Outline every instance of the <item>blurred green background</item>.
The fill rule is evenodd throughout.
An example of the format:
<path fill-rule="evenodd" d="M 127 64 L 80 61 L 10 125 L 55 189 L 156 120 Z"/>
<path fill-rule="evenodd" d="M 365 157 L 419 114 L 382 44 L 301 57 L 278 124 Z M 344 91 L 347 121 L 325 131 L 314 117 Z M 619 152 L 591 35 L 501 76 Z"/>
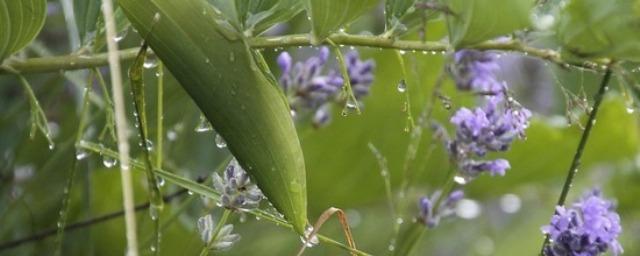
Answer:
<path fill-rule="evenodd" d="M 425 129 L 420 141 L 416 160 L 410 166 L 410 170 L 420 174 L 404 199 L 408 207 L 399 220 L 391 217 L 387 203 L 383 179 L 375 157 L 368 148 L 368 143 L 374 144 L 388 161 L 391 183 L 396 201 L 411 135 L 404 131 L 407 115 L 402 109 L 406 99 L 395 87 L 402 78 L 407 80 L 411 104 L 410 113 L 417 118 L 430 97 L 433 86 L 448 57 L 440 53 L 408 52 L 403 54 L 407 76 L 403 78 L 396 54 L 390 50 L 358 47 L 361 57 L 376 60 L 375 80 L 361 115 L 340 116 L 340 106 L 334 106 L 333 121 L 327 127 L 316 129 L 303 120 L 297 124 L 307 166 L 310 219 L 315 220 L 327 207 L 339 207 L 346 211 L 359 248 L 375 255 L 389 254 L 393 223 L 400 221 L 406 226 L 416 213 L 417 199 L 434 191 L 442 184 L 449 167 L 447 156 L 439 140 L 432 138 L 430 129 Z M 517 100 L 535 112 L 526 140 L 516 142 L 508 153 L 497 155 L 511 161 L 512 169 L 503 177 L 482 176 L 465 187 L 468 200 L 457 208 L 458 217 L 447 220 L 435 229 L 428 231 L 414 251 L 414 255 L 536 255 L 543 239 L 540 227 L 548 222 L 582 131 L 578 124 L 569 125 L 567 121 L 584 122 L 581 109 L 568 109 L 573 118 L 567 119 L 567 104 L 586 96 L 591 100 L 601 75 L 574 68 L 561 68 L 525 56 L 504 53 L 500 59 L 502 67 L 501 77 L 507 81 Z M 75 151 L 73 147 L 86 71 L 62 72 L 27 75 L 47 116 L 56 148 L 49 150 L 45 139 L 38 133 L 34 139 L 29 138 L 29 105 L 23 90 L 15 76 L 0 75 L 0 244 L 56 227 L 64 190 Z M 573 200 L 592 187 L 602 187 L 606 196 L 617 200 L 624 228 L 620 240 L 627 255 L 640 255 L 640 206 L 635 201 L 640 192 L 640 164 L 637 107 L 623 84 L 616 77 L 604 101 L 569 198 Z M 191 179 L 208 176 L 229 153 L 215 146 L 213 132 L 198 133 L 193 130 L 199 125 L 200 111 L 169 73 L 165 72 L 164 107 L 164 159 L 166 168 Z M 121 209 L 120 175 L 116 168 L 105 168 L 101 155 L 93 154 L 81 161 L 71 196 L 71 210 L 68 223 L 85 220 Z M 220 209 L 204 202 L 199 196 L 184 194 L 169 202 L 161 218 L 164 226 L 161 251 L 163 255 L 195 255 L 203 248 L 195 226 L 198 217 L 210 212 L 219 217 Z M 231 250 L 219 255 L 292 255 L 299 249 L 301 239 L 287 229 L 248 215 L 243 217 L 235 214 L 232 221 L 242 238 Z M 123 218 L 116 219 L 65 233 L 63 255 L 122 255 L 125 245 Z M 68 54 L 70 50 L 63 13 L 58 1 L 50 1 L 48 21 L 36 40 L 22 55 L 30 57 Z M 440 100 L 435 101 L 434 118 L 450 129 L 448 119 L 458 107 L 474 105 L 474 99 L 467 94 L 456 92 L 451 80 L 446 78 L 443 92 L 454 101 L 452 109 L 446 109 Z M 47 255 L 52 253 L 55 236 L 0 251 L 0 255 Z M 98 142 L 97 135 L 105 124 L 105 110 L 92 104 L 90 123 L 82 138 L 115 149 L 115 142 L 109 138 Z M 346 31 L 380 33 L 385 28 L 381 8 L 362 17 Z M 150 254 L 151 222 L 147 213 L 141 210 L 138 215 L 138 232 L 143 254 Z M 298 60 L 315 53 L 318 48 L 292 48 L 262 51 L 276 75 L 280 74 L 273 60 L 283 50 L 287 50 Z M 149 122 L 155 124 L 156 78 L 154 69 L 146 69 Z M 281 34 L 307 32 L 310 27 L 302 14 L 268 33 Z M 440 40 L 447 34 L 442 20 L 433 20 L 428 25 L 427 40 Z M 307 249 L 306 255 L 346 255 L 345 251 L 323 244 Z M 340 241 L 344 241 L 337 221 L 331 220 L 320 232 Z M 135 173 L 137 204 L 146 201 L 145 179 L 141 173 Z M 125 48 L 140 45 L 140 36 L 130 30 L 119 46 Z M 179 190 L 178 186 L 168 183 L 162 189 L 167 194 Z M 134 139 L 132 157 L 143 157 Z M 132 101 L 128 100 L 129 124 L 133 122 Z M 155 125 L 150 125 L 150 132 L 155 139 Z M 545 45 L 551 43 L 542 40 L 534 44 Z"/>

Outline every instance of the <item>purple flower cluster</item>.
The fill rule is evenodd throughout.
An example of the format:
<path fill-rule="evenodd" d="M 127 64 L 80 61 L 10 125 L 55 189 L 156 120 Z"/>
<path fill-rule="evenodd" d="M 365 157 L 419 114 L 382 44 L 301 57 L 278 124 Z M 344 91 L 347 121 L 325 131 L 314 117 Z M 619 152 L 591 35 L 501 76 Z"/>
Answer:
<path fill-rule="evenodd" d="M 326 47 L 321 47 L 318 54 L 303 61 L 293 63 L 291 55 L 287 52 L 283 52 L 278 56 L 277 61 L 279 67 L 282 72 L 279 81 L 284 91 L 288 98 L 293 113 L 310 114 L 313 122 L 314 126 L 319 127 L 326 125 L 330 120 L 331 102 L 340 102 L 345 100 L 339 96 L 344 83 L 344 79 L 338 71 L 331 69 L 324 72 L 329 56 L 329 49 Z M 370 87 L 373 81 L 373 72 L 375 65 L 373 60 L 360 61 L 357 51 L 351 51 L 345 56 L 348 73 L 354 95 L 359 100 L 369 94 Z"/>
<path fill-rule="evenodd" d="M 423 197 L 419 200 L 418 204 L 419 212 L 420 210 L 419 220 L 429 228 L 433 228 L 438 225 L 439 221 L 443 218 L 447 217 L 453 214 L 457 203 L 464 198 L 464 192 L 461 190 L 455 190 L 448 195 L 447 198 L 440 202 L 440 207 L 434 207 L 438 199 L 441 195 L 440 191 L 435 192 L 431 197 Z"/>
<path fill-rule="evenodd" d="M 481 159 L 489 152 L 498 152 L 508 150 L 512 142 L 517 138 L 524 138 L 531 112 L 509 97 L 504 97 L 507 93 L 505 83 L 498 81 L 494 73 L 499 67 L 495 60 L 495 54 L 473 50 L 462 50 L 455 53 L 454 58 L 455 63 L 450 68 L 459 89 L 472 91 L 480 94 L 483 99 L 483 105 L 474 109 L 460 108 L 449 121 L 456 127 L 455 139 L 448 142 L 448 149 L 459 167 L 461 174 L 467 178 L 474 178 L 484 171 L 492 175 L 503 175 L 510 166 L 509 162 L 504 159 L 487 160 Z"/>
<path fill-rule="evenodd" d="M 264 197 L 261 191 L 256 185 L 251 183 L 249 176 L 243 168 L 239 164 L 235 158 L 229 164 L 225 170 L 222 178 L 215 172 L 212 177 L 214 187 L 217 192 L 221 194 L 221 206 L 230 209 L 249 209 L 256 208 Z"/>
<path fill-rule="evenodd" d="M 499 82 L 495 76 L 495 72 L 500 69 L 496 61 L 497 55 L 493 53 L 474 50 L 468 50 L 463 49 L 454 53 L 454 64 L 448 69 L 456 79 L 456 85 L 458 89 L 466 91 L 472 91 L 477 93 L 490 94 L 498 94 L 506 86 L 504 82 Z"/>
<path fill-rule="evenodd" d="M 571 208 L 566 208 L 563 206 L 556 206 L 556 212 L 552 218 L 549 225 L 542 227 L 542 232 L 550 236 L 550 243 L 544 249 L 544 254 L 548 256 L 574 255 L 577 256 L 594 256 L 605 252 L 610 249 L 613 255 L 621 254 L 623 250 L 617 239 L 622 230 L 619 215 L 615 212 L 613 203 L 603 198 L 600 191 L 596 189 L 588 193 L 580 200 L 573 204 Z"/>

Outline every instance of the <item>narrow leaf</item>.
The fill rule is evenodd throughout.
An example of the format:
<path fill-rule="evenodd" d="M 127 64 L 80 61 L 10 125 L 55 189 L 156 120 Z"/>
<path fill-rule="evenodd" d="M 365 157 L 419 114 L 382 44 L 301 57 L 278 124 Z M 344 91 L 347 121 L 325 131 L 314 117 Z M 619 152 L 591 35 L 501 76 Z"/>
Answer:
<path fill-rule="evenodd" d="M 283 99 L 282 93 L 268 80 L 257 65 L 247 44 L 240 33 L 234 30 L 219 11 L 204 0 L 175 1 L 171 0 L 121 0 L 119 3 L 134 26 L 143 35 L 149 35 L 147 41 L 153 50 L 193 99 L 218 132 L 226 141 L 229 149 L 248 173 L 255 179 L 257 184 L 272 203 L 294 227 L 297 232 L 302 234 L 307 223 L 306 208 L 306 186 L 304 160 L 297 134 L 289 113 L 289 107 Z M 151 24 L 157 22 L 151 31 Z"/>
<path fill-rule="evenodd" d="M 250 35 L 255 34 L 259 34 L 277 23 L 289 20 L 302 11 L 304 8 L 303 2 L 298 0 L 236 0 L 237 13 L 243 25 L 243 29 Z"/>
<path fill-rule="evenodd" d="M 101 0 L 74 0 L 74 12 L 79 34 L 81 41 L 85 43 L 91 38 L 91 34 L 96 31 L 96 26 L 100 13 Z"/>
<path fill-rule="evenodd" d="M 333 0 L 305 0 L 307 14 L 311 21 L 313 36 L 312 40 L 316 44 L 321 42 L 332 33 L 337 31 L 343 28 L 369 10 L 378 4 L 379 0 L 363 0 L 355 1 Z"/>

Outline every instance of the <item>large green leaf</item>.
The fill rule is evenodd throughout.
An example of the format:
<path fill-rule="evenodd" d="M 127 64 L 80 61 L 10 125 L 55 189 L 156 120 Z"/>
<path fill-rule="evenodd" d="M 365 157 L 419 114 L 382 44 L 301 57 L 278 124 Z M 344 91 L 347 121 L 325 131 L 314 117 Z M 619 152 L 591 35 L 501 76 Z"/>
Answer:
<path fill-rule="evenodd" d="M 235 31 L 223 18 L 221 14 L 204 0 L 175 1 L 171 0 L 120 0 L 120 5 L 135 28 L 142 34 L 148 34 L 147 41 L 154 51 L 193 99 L 218 132 L 226 141 L 229 149 L 256 181 L 260 188 L 273 204 L 295 228 L 297 232 L 302 234 L 307 223 L 306 208 L 306 186 L 304 160 L 297 134 L 290 116 L 288 105 L 279 89 L 268 80 L 257 65 L 249 48 L 239 32 Z"/>
<path fill-rule="evenodd" d="M 80 38 L 82 42 L 86 42 L 86 41 L 91 33 L 96 31 L 96 24 L 100 15 L 101 0 L 74 0 L 74 12 Z"/>
<path fill-rule="evenodd" d="M 21 49 L 34 39 L 44 24 L 46 16 L 46 0 L 4 0 L 0 2 L 0 61 Z"/>
<path fill-rule="evenodd" d="M 380 1 L 376 0 L 354 0 L 350 1 L 338 0 L 305 0 L 306 6 L 307 14 L 311 20 L 314 43 L 319 43 L 332 33 L 342 28 L 376 5 Z"/>
<path fill-rule="evenodd" d="M 557 37 L 562 44 L 564 50 L 580 57 L 592 58 L 601 57 L 609 57 L 617 59 L 640 60 L 640 26 L 640 1 L 636 0 L 602 1 L 590 0 L 573 0 L 562 10 L 557 27 Z"/>
<path fill-rule="evenodd" d="M 455 46 L 459 47 L 472 44 L 477 43 L 503 35 L 507 35 L 515 30 L 524 28 L 530 25 L 530 11 L 535 0 L 442 0 L 454 13 L 454 15 L 447 15 L 447 20 L 450 39 Z"/>

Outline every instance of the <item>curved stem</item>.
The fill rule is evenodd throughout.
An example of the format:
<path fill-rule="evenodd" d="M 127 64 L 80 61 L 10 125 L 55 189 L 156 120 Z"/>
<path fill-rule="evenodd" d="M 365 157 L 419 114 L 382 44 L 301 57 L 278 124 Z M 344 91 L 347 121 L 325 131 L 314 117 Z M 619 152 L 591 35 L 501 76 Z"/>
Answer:
<path fill-rule="evenodd" d="M 22 73 L 32 73 L 55 72 L 62 70 L 73 70 L 108 65 L 107 54 L 102 53 L 91 55 L 82 55 L 74 54 L 62 56 L 34 58 L 24 60 L 14 59 L 7 60 L 4 65 L 0 67 L 0 74 L 8 74 L 11 70 Z M 377 36 L 333 34 L 324 43 L 332 42 L 338 45 L 359 46 L 410 51 L 444 52 L 453 50 L 453 46 L 444 42 L 429 41 L 423 42 L 416 40 L 399 40 Z M 469 49 L 510 51 L 523 53 L 528 56 L 541 58 L 564 67 L 573 66 L 596 70 L 600 70 L 606 64 L 610 62 L 606 59 L 593 61 L 575 61 L 565 60 L 559 52 L 549 49 L 544 49 L 528 46 L 517 40 L 501 41 L 502 42 L 489 41 L 465 47 Z M 256 49 L 263 49 L 300 46 L 312 46 L 309 34 L 294 34 L 290 35 L 267 37 L 256 37 L 247 39 L 250 46 Z M 135 58 L 139 47 L 118 51 L 120 60 L 131 60 Z"/>
<path fill-rule="evenodd" d="M 594 103 L 593 108 L 589 115 L 586 126 L 583 132 L 576 151 L 569 169 L 560 195 L 556 205 L 561 206 L 565 205 L 566 198 L 572 185 L 575 176 L 581 163 L 581 158 L 585 147 L 591 133 L 592 128 L 595 123 L 599 107 L 607 90 L 608 83 L 612 73 L 611 69 L 608 68 L 603 78 L 598 91 L 594 98 Z M 542 247 L 540 254 L 543 255 L 543 250 L 549 242 L 549 235 L 546 235 Z"/>

